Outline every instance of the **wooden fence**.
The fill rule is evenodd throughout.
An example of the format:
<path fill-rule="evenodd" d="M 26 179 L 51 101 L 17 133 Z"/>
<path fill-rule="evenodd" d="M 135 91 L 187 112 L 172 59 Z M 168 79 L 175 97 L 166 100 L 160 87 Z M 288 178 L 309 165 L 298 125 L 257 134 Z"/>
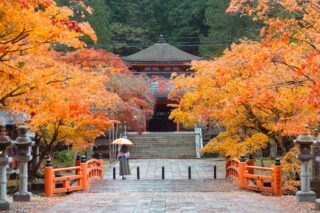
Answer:
<path fill-rule="evenodd" d="M 103 160 L 99 159 L 93 159 L 85 162 L 85 161 L 80 162 L 80 159 L 77 158 L 75 167 L 59 168 L 54 168 L 51 166 L 51 162 L 47 162 L 47 165 L 45 169 L 45 197 L 52 197 L 54 193 L 59 193 L 75 191 L 82 190 L 87 190 L 89 185 L 93 180 L 98 179 L 103 180 Z"/>
<path fill-rule="evenodd" d="M 273 168 L 254 166 L 254 159 L 249 159 L 247 163 L 245 157 L 241 157 L 241 159 L 239 160 L 235 158 L 226 161 L 226 177 L 230 177 L 237 181 L 239 185 L 239 187 L 245 189 L 250 190 L 270 193 L 275 196 L 282 196 L 282 168 L 280 164 L 280 160 L 278 158 Z"/>

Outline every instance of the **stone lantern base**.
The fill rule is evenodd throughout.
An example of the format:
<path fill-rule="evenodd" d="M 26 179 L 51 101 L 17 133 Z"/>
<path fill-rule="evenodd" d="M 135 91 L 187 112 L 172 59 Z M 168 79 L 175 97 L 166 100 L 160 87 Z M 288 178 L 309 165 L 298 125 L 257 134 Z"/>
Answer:
<path fill-rule="evenodd" d="M 13 195 L 13 200 L 16 201 L 28 202 L 31 201 L 33 194 L 30 192 L 20 193 L 18 192 Z"/>
<path fill-rule="evenodd" d="M 5 200 L 0 200 L 0 210 L 2 211 L 7 210 L 11 210 L 13 207 L 13 203 Z"/>
<path fill-rule="evenodd" d="M 319 211 L 320 209 L 320 199 L 316 199 L 316 210 Z"/>
<path fill-rule="evenodd" d="M 313 204 L 316 200 L 316 193 L 312 191 L 306 192 L 298 191 L 296 194 L 297 201 L 302 202 L 313 202 Z"/>
<path fill-rule="evenodd" d="M 310 185 L 311 190 L 315 192 L 318 198 L 320 197 L 320 179 L 313 179 L 315 180 L 311 180 L 311 187 Z"/>

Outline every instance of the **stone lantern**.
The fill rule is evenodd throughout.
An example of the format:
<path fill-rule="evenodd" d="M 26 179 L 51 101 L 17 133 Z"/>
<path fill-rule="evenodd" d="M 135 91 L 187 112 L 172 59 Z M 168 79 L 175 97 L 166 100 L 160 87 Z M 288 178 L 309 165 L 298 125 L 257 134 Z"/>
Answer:
<path fill-rule="evenodd" d="M 7 200 L 7 168 L 9 161 L 9 159 L 6 153 L 6 148 L 11 145 L 11 139 L 6 135 L 5 124 L 1 122 L 0 127 L 0 152 L 1 150 L 0 157 L 1 179 L 0 192 L 0 210 L 8 210 L 12 209 L 13 203 Z"/>
<path fill-rule="evenodd" d="M 316 210 L 319 211 L 320 209 L 320 199 L 316 199 Z M 319 163 L 320 163 L 320 156 L 316 156 L 316 162 Z M 316 185 L 320 183 L 318 181 L 317 183 L 315 179 L 314 182 L 315 180 L 314 187 L 317 187 L 319 185 Z M 316 143 L 318 142 L 320 141 L 316 141 Z"/>
<path fill-rule="evenodd" d="M 319 136 L 316 141 L 315 140 L 318 149 L 317 150 L 317 154 L 319 155 L 316 155 L 316 163 L 318 163 L 318 175 L 317 179 L 318 177 L 317 181 L 318 180 L 320 179 L 320 167 L 319 169 L 320 165 L 319 167 L 320 163 L 320 151 L 319 147 L 320 145 L 320 141 Z M 320 199 L 317 199 L 316 202 L 316 210 L 319 211 L 320 211 Z M 315 185 L 319 184 L 320 180 L 319 182 L 316 182 Z"/>
<path fill-rule="evenodd" d="M 310 190 L 310 174 L 308 164 L 309 161 L 314 158 L 314 156 L 311 152 L 311 146 L 313 143 L 313 137 L 310 135 L 299 135 L 297 139 L 294 142 L 298 144 L 300 149 L 300 153 L 296 157 L 302 161 L 301 170 L 301 190 L 296 193 L 296 195 L 297 201 L 304 202 L 315 202 L 316 198 L 316 193 Z"/>
<path fill-rule="evenodd" d="M 28 163 L 32 158 L 31 151 L 31 147 L 34 143 L 34 142 L 30 140 L 30 138 L 26 136 L 27 132 L 27 128 L 26 127 L 23 127 L 19 128 L 20 135 L 13 144 L 16 148 L 17 152 L 16 156 L 14 157 L 18 164 L 19 168 L 19 191 L 13 195 L 13 200 L 16 201 L 31 201 L 32 196 L 32 192 L 28 192 Z"/>
<path fill-rule="evenodd" d="M 319 196 L 320 198 L 320 139 L 318 135 L 317 129 L 316 128 L 315 133 L 314 143 L 311 147 L 311 152 L 315 157 L 316 158 L 312 160 L 312 167 L 311 183 L 311 190 L 315 192 L 318 198 Z"/>

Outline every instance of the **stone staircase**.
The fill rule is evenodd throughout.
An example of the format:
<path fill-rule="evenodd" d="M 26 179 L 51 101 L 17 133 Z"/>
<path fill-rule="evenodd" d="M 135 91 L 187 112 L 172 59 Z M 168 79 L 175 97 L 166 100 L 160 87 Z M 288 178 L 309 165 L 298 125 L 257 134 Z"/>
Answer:
<path fill-rule="evenodd" d="M 132 141 L 135 144 L 130 149 L 131 158 L 138 159 L 181 159 L 196 158 L 195 133 L 193 132 L 144 132 L 141 134 L 130 132 L 127 135 L 128 139 Z"/>

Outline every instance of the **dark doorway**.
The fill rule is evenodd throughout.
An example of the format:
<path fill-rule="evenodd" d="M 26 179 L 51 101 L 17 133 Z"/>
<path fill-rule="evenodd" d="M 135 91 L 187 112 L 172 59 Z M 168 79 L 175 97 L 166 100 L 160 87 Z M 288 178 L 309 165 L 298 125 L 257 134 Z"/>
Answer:
<path fill-rule="evenodd" d="M 171 120 L 169 120 L 169 116 L 172 108 L 167 106 L 165 105 L 167 104 L 157 104 L 155 109 L 153 117 L 149 120 L 148 124 L 147 131 L 157 131 L 161 132 L 168 131 L 176 131 L 176 124 Z"/>

